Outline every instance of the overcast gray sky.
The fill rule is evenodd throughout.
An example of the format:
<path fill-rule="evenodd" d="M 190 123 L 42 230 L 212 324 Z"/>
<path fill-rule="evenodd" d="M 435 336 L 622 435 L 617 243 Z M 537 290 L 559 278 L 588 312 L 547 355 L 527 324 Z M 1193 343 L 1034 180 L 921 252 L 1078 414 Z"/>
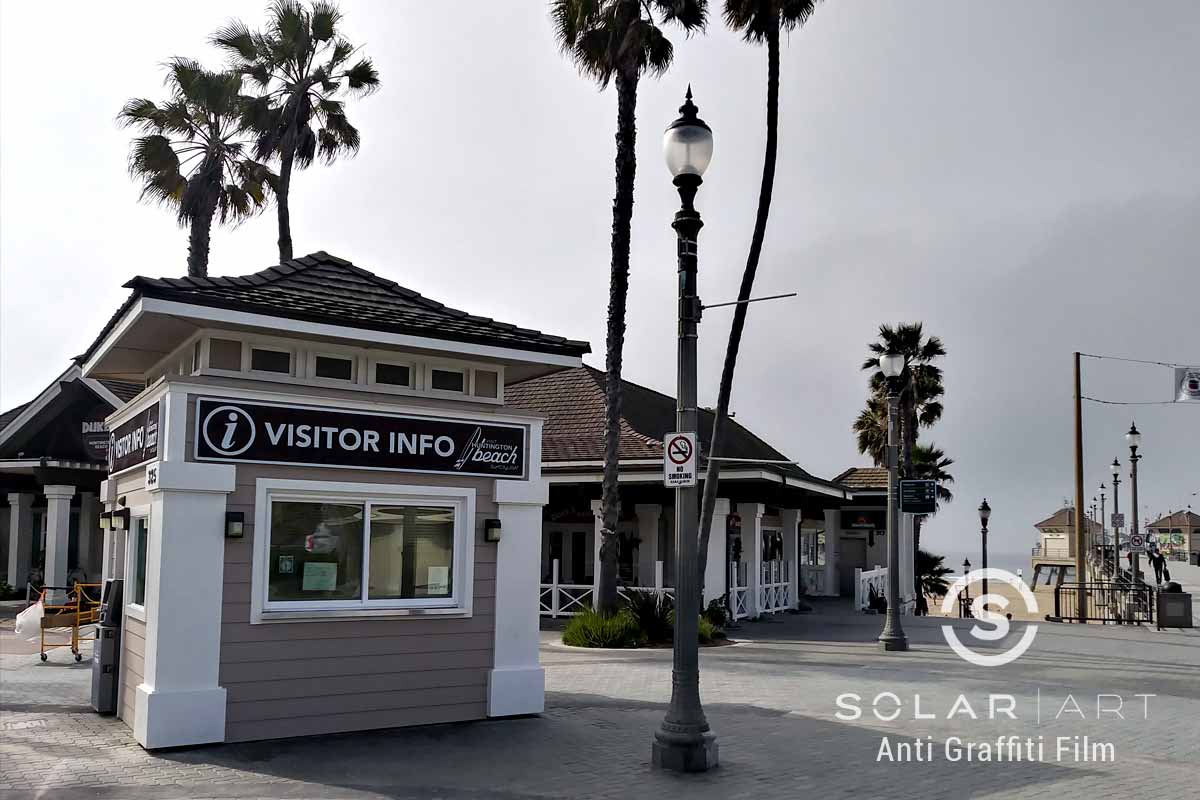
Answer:
<path fill-rule="evenodd" d="M 958 561 L 978 545 L 976 506 L 985 494 L 994 508 L 992 550 L 1027 554 L 1035 523 L 1072 494 L 1071 351 L 1200 364 L 1200 158 L 1196 146 L 1200 124 L 1200 5 L 1190 2 L 1029 2 L 840 0 L 828 2 L 783 46 L 779 170 L 757 293 L 800 291 L 800 299 L 753 306 L 732 402 L 739 420 L 822 476 L 862 463 L 849 430 L 866 392 L 860 363 L 879 323 L 921 320 L 947 343 L 945 419 L 923 435 L 955 457 L 956 499 L 927 528 L 929 543 Z M 298 174 L 293 183 L 292 214 L 297 253 L 325 249 L 455 307 L 593 342 L 592 364 L 603 367 L 616 95 L 583 81 L 557 51 L 542 2 L 465 2 L 450 16 L 440 3 L 343 1 L 346 33 L 375 59 L 384 83 L 379 94 L 348 106 L 364 142 L 358 158 Z M 220 64 L 205 36 L 232 15 L 258 25 L 265 3 L 213 0 L 203 3 L 50 4 L 5 2 L 0 9 L 0 406 L 29 400 L 82 351 L 126 294 L 120 285 L 133 275 L 177 275 L 185 271 L 186 237 L 166 211 L 137 203 L 137 189 L 124 172 L 129 136 L 112 121 L 127 97 L 163 97 L 161 62 L 176 54 Z M 716 137 L 714 160 L 702 188 L 701 291 L 708 303 L 735 297 L 755 211 L 764 137 L 765 53 L 721 28 L 716 2 L 709 35 L 676 41 L 676 64 L 662 80 L 643 82 L 638 99 L 639 146 L 626 364 L 628 378 L 667 392 L 674 390 L 674 237 L 668 222 L 678 203 L 660 154 L 660 131 L 675 115 L 687 82 Z M 1088 498 L 1114 456 L 1128 458 L 1122 435 L 1134 413 L 1145 436 L 1141 489 L 1144 516 L 1200 501 L 1200 406 L 1089 406 L 1085 408 Z M 214 230 L 211 274 L 244 274 L 275 263 L 275 227 L 272 213 L 234 230 Z M 1165 400 L 1171 376 L 1163 368 L 1086 361 L 1084 393 L 1116 400 Z M 729 314 L 714 309 L 701 326 L 701 400 L 714 403 Z"/>

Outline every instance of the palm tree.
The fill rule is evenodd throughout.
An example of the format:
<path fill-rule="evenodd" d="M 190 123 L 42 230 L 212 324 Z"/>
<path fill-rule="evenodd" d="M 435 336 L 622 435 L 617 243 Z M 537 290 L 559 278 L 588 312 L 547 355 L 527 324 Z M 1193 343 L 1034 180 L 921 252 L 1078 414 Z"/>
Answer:
<path fill-rule="evenodd" d="M 917 550 L 915 560 L 916 582 L 919 597 L 944 597 L 949 589 L 949 585 L 945 578 L 953 572 L 950 568 L 943 566 L 944 556 L 938 556 L 923 550 Z"/>
<path fill-rule="evenodd" d="M 879 357 L 888 353 L 905 355 L 906 366 L 900 377 L 902 387 L 900 395 L 900 418 L 901 474 L 907 478 L 913 475 L 913 449 L 916 444 L 919 427 L 930 427 L 941 418 L 943 408 L 940 401 L 944 393 L 941 369 L 932 362 L 946 354 L 942 341 L 936 336 L 925 337 L 922 322 L 893 325 L 884 324 L 879 327 L 879 339 L 867 346 L 871 354 L 864 362 L 861 369 L 871 372 L 869 398 L 884 398 L 883 430 L 886 437 L 886 384 L 878 363 Z M 860 452 L 868 452 L 863 446 L 864 442 L 860 434 Z M 857 421 L 854 430 L 860 431 Z M 872 409 L 868 399 L 868 410 Z"/>
<path fill-rule="evenodd" d="M 744 40 L 754 44 L 767 44 L 766 143 L 756 219 L 749 251 L 744 269 L 727 345 L 719 389 L 717 406 L 709 445 L 700 522 L 699 557 L 700 589 L 703 593 L 703 579 L 719 482 L 720 462 L 711 457 L 719 454 L 730 402 L 735 369 L 749 304 L 770 213 L 777 156 L 780 56 L 780 31 L 790 32 L 805 23 L 814 11 L 816 0 L 725 0 L 723 19 L 733 31 L 742 33 Z"/>
<path fill-rule="evenodd" d="M 242 78 L 237 73 L 208 71 L 192 60 L 177 57 L 168 63 L 167 85 L 172 98 L 161 107 L 149 99 L 134 98 L 128 101 L 118 116 L 118 123 L 142 132 L 132 141 L 128 167 L 132 176 L 142 183 L 141 199 L 165 204 L 175 209 L 179 225 L 190 227 L 187 266 L 188 276 L 207 275 L 211 228 L 215 218 L 220 224 L 239 222 L 264 208 L 277 177 L 265 166 L 245 155 L 250 145 L 241 116 L 248 98 L 241 94 Z"/>
<path fill-rule="evenodd" d="M 290 190 L 293 168 L 307 169 L 318 157 L 329 165 L 340 155 L 358 153 L 361 134 L 346 118 L 342 95 L 361 96 L 376 91 L 381 81 L 370 59 L 360 58 L 351 63 L 357 49 L 336 31 L 342 16 L 335 3 L 317 1 L 307 8 L 297 0 L 276 0 L 268 9 L 269 19 L 265 32 L 252 32 L 242 21 L 233 20 L 210 37 L 213 44 L 230 54 L 233 69 L 255 82 L 263 92 L 246 108 L 246 121 L 257 133 L 255 156 L 261 159 L 278 158 L 280 166 L 277 199 L 280 261 L 294 257 L 290 219 Z"/>
<path fill-rule="evenodd" d="M 636 165 L 635 146 L 636 130 L 635 117 L 638 82 L 643 74 L 661 76 L 673 61 L 673 47 L 660 25 L 675 24 L 688 33 L 703 29 L 707 16 L 707 0 L 552 0 L 550 14 L 559 46 L 584 77 L 595 80 L 602 89 L 615 82 L 617 97 L 617 123 L 609 298 L 606 343 L 605 421 L 602 496 L 602 540 L 600 552 L 600 576 L 597 606 L 605 614 L 617 611 L 617 550 L 616 531 L 619 513 L 618 476 L 622 361 L 629 268 L 631 226 Z"/>
<path fill-rule="evenodd" d="M 925 445 L 917 444 L 912 451 L 913 478 L 936 481 L 936 505 L 952 502 L 955 497 L 947 485 L 954 483 L 954 477 L 946 470 L 955 463 L 953 459 L 946 457 L 944 452 L 934 444 Z M 913 522 L 914 551 L 920 552 L 920 539 L 921 529 L 925 515 L 915 515 Z"/>

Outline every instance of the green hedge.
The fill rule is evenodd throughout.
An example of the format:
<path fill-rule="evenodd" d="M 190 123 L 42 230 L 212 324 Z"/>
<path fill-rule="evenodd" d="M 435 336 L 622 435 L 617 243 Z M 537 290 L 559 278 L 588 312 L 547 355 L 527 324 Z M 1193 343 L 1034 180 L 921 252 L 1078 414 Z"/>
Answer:
<path fill-rule="evenodd" d="M 645 637 L 636 619 L 626 609 L 612 616 L 604 616 L 590 609 L 572 618 L 563 631 L 563 643 L 571 646 L 597 648 L 632 648 L 641 646 L 645 642 Z"/>

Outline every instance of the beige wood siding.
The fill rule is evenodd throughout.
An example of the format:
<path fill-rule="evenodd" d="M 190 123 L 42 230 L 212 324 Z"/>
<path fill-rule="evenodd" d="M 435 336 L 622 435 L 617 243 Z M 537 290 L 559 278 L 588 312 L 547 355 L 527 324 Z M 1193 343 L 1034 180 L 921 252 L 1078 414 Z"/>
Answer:
<path fill-rule="evenodd" d="M 122 676 L 122 684 L 118 692 L 119 712 L 122 719 L 128 726 L 133 727 L 136 687 L 144 681 L 145 639 L 145 623 L 126 616 L 122 630 L 120 671 Z"/>

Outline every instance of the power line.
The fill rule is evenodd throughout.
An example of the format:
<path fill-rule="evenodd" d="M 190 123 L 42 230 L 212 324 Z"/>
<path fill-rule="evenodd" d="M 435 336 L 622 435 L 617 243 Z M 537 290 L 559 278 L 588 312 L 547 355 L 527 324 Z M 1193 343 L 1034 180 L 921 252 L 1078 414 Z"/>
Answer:
<path fill-rule="evenodd" d="M 1178 401 L 1117 401 L 1105 400 L 1083 395 L 1081 399 L 1103 404 L 1128 406 L 1137 405 L 1176 405 Z"/>
<path fill-rule="evenodd" d="M 1090 354 L 1081 352 L 1079 356 L 1102 360 L 1111 360 L 1162 366 L 1170 368 L 1193 366 L 1185 364 L 1164 362 L 1152 360 L 1145 360 L 1121 357 Z"/>

